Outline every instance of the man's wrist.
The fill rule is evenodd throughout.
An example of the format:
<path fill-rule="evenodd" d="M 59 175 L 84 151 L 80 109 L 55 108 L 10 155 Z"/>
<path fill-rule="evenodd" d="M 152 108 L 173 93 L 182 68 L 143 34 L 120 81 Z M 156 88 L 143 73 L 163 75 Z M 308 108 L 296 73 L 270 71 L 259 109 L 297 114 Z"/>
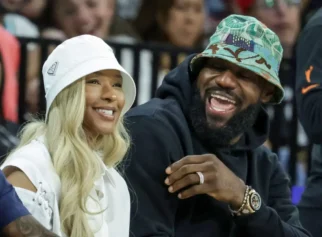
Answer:
<path fill-rule="evenodd" d="M 262 204 L 260 195 L 251 187 L 249 186 L 248 185 L 246 190 L 243 202 L 241 206 L 238 210 L 230 208 L 232 207 L 230 205 L 229 207 L 232 214 L 232 215 L 237 216 L 247 215 L 252 214 L 259 210 Z"/>
<path fill-rule="evenodd" d="M 232 213 L 232 214 L 236 214 L 241 212 L 244 208 L 247 203 L 247 199 L 249 195 L 248 196 L 250 189 L 250 187 L 245 185 L 245 189 L 242 202 L 239 203 L 241 204 L 235 204 L 233 207 L 230 203 L 229 208 Z"/>
<path fill-rule="evenodd" d="M 235 195 L 233 200 L 229 203 L 230 207 L 234 210 L 238 210 L 242 205 L 243 204 L 247 189 L 247 185 L 242 181 L 241 180 L 241 184 L 238 192 L 237 195 Z"/>

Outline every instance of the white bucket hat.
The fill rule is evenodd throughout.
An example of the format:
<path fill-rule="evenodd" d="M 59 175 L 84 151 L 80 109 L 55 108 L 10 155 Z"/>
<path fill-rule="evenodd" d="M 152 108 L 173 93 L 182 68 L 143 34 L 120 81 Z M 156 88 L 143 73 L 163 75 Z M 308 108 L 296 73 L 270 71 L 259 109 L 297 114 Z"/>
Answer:
<path fill-rule="evenodd" d="M 83 35 L 74 37 L 65 41 L 55 48 L 44 64 L 42 69 L 46 98 L 46 120 L 47 122 L 48 113 L 53 101 L 60 92 L 69 85 L 87 75 L 101 70 L 112 69 L 120 71 L 123 79 L 122 87 L 125 98 L 125 104 L 122 111 L 122 115 L 130 109 L 134 102 L 136 94 L 136 87 L 133 79 L 118 62 L 113 52 L 112 48 L 101 39 L 95 36 L 89 35 Z"/>

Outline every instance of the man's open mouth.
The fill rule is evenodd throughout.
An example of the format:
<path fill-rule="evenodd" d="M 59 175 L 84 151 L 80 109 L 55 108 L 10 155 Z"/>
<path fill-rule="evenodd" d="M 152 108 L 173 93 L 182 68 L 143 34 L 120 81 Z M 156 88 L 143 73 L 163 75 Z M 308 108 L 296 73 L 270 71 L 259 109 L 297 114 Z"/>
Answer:
<path fill-rule="evenodd" d="M 226 96 L 226 95 L 212 93 L 208 98 L 208 101 L 210 109 L 217 112 L 222 113 L 227 113 L 232 111 L 236 109 L 237 103 L 237 101 L 230 96 Z"/>

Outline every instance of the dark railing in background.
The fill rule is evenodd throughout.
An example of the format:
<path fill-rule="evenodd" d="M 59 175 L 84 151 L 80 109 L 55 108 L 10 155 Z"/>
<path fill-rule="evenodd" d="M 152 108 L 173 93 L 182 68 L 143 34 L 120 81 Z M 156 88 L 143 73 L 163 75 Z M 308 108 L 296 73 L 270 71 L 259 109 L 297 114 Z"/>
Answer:
<path fill-rule="evenodd" d="M 124 44 L 109 42 L 109 44 L 113 49 L 118 60 L 133 77 L 138 89 L 138 95 L 134 106 L 146 101 L 153 96 L 159 84 L 161 76 L 160 75 L 160 65 L 164 64 L 164 55 L 166 55 L 167 60 L 166 64 L 169 70 L 177 66 L 185 56 L 195 52 L 191 50 L 174 48 L 169 46 L 152 44 Z M 30 44 L 37 45 L 39 49 L 40 61 L 39 65 L 38 76 L 40 81 L 39 86 L 39 112 L 42 113 L 45 109 L 44 88 L 42 78 L 42 66 L 50 52 L 50 48 L 59 44 L 59 41 L 39 39 L 19 38 L 21 45 L 21 59 L 20 78 L 19 117 L 21 123 L 25 122 L 27 109 L 25 100 L 26 90 L 26 83 L 28 52 L 28 48 Z M 290 119 L 291 127 L 290 131 L 292 139 L 288 144 L 290 151 L 287 167 L 286 168 L 290 176 L 293 185 L 296 184 L 297 156 L 298 152 L 303 149 L 302 145 L 298 145 L 297 139 L 298 135 L 298 123 L 294 106 L 290 109 L 294 112 L 291 121 Z M 294 104 L 292 100 L 279 106 L 268 108 L 272 112 L 272 124 L 279 124 L 280 118 L 285 117 L 284 106 L 289 106 L 290 103 Z M 273 151 L 278 152 L 280 148 L 286 144 L 279 144 L 273 141 Z M 278 125 L 272 133 L 277 132 Z M 294 90 L 291 86 L 288 90 Z M 146 99 L 140 99 L 141 97 Z"/>

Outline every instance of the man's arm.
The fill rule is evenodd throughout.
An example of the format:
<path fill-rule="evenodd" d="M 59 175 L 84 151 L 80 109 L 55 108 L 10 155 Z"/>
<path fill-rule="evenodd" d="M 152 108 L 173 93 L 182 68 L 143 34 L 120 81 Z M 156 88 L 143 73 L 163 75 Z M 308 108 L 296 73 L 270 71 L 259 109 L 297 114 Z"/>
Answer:
<path fill-rule="evenodd" d="M 318 25 L 304 30 L 299 39 L 297 49 L 297 58 L 296 93 L 297 106 L 299 118 L 307 134 L 312 142 L 318 144 L 322 142 L 322 128 L 321 124 L 322 120 L 322 42 L 322 25 Z"/>
<path fill-rule="evenodd" d="M 246 232 L 248 237 L 255 237 L 259 236 L 264 237 L 271 237 L 275 236 L 282 237 L 307 237 L 311 236 L 301 225 L 299 219 L 299 214 L 297 208 L 291 203 L 291 192 L 289 188 L 289 180 L 281 165 L 278 161 L 278 159 L 275 155 L 271 158 L 275 167 L 270 179 L 269 194 L 268 203 L 262 203 L 262 207 L 256 212 L 254 214 L 236 217 L 235 222 L 242 235 L 238 235 L 238 229 L 237 232 L 237 236 L 245 236 Z"/>
<path fill-rule="evenodd" d="M 131 149 L 129 153 L 129 164 L 126 168 L 126 177 L 132 197 L 131 218 L 131 235 L 141 237 L 155 236 L 162 237 L 171 237 L 175 236 L 175 232 L 174 225 L 178 199 L 175 195 L 171 195 L 168 191 L 164 181 L 166 177 L 165 169 L 171 164 L 170 156 L 174 155 L 169 147 L 176 147 L 176 144 L 167 127 L 157 119 L 137 116 L 139 117 L 130 117 L 126 119 L 129 121 L 129 130 L 132 140 Z M 180 150 L 180 144 L 178 144 L 178 150 Z"/>
<path fill-rule="evenodd" d="M 7 237 L 26 237 L 30 236 L 34 237 L 39 236 L 57 236 L 50 232 L 31 216 L 20 200 L 11 184 L 9 184 L 1 170 L 0 171 L 0 231 L 0 235 Z"/>
<path fill-rule="evenodd" d="M 1 236 L 8 237 L 57 237 L 59 236 L 51 232 L 45 228 L 34 218 L 30 215 L 28 215 L 19 218 L 8 225 L 2 230 Z"/>
<path fill-rule="evenodd" d="M 30 214 L 26 208 L 24 206 L 15 191 L 12 185 L 10 184 L 9 184 L 1 170 L 0 171 L 0 224 L 0 231 L 6 226 L 10 223 L 19 218 Z"/>

